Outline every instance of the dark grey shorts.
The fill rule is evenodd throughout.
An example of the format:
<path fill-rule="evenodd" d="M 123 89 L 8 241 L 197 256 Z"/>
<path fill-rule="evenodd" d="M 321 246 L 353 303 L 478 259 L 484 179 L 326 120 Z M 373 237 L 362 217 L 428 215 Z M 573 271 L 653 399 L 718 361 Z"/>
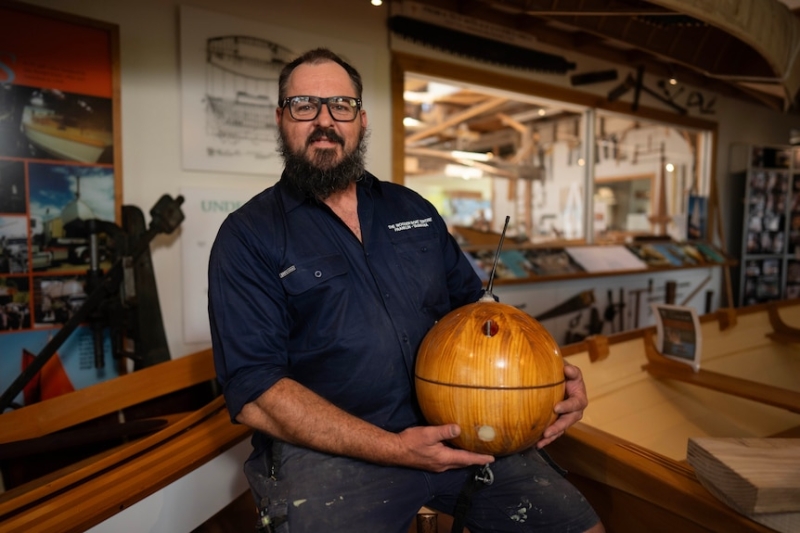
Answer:
<path fill-rule="evenodd" d="M 406 533 L 418 510 L 424 506 L 449 514 L 453 514 L 458 496 L 467 479 L 475 472 L 471 469 L 453 470 L 438 474 L 411 469 L 381 466 L 342 457 L 332 456 L 283 443 L 274 443 L 274 480 L 263 468 L 269 468 L 263 458 L 253 457 L 245 468 L 258 504 L 267 508 L 276 524 L 285 523 L 276 529 L 280 533 L 359 532 Z M 494 532 L 515 532 L 578 533 L 588 529 L 598 522 L 598 517 L 587 501 L 540 452 L 532 449 L 526 452 L 501 458 L 491 465 L 494 482 L 475 491 L 465 522 L 471 533 Z"/>

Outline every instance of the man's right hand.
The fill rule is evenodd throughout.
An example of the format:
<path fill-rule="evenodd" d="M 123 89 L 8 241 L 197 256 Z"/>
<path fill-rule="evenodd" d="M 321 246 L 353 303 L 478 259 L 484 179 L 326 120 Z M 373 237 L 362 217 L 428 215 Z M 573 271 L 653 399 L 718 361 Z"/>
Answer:
<path fill-rule="evenodd" d="M 494 462 L 494 457 L 490 455 L 485 455 L 454 448 L 446 445 L 444 441 L 457 437 L 462 432 L 457 423 L 437 426 L 421 426 L 409 428 L 397 434 L 401 447 L 405 450 L 404 457 L 401 463 L 405 466 L 435 472 L 441 472 L 451 469 L 475 465 L 483 465 Z"/>

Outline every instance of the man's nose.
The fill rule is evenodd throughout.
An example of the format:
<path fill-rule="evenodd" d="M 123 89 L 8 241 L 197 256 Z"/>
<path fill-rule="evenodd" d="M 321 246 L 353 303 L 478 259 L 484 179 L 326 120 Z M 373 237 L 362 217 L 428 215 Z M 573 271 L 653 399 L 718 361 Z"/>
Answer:
<path fill-rule="evenodd" d="M 334 121 L 331 115 L 327 104 L 320 103 L 321 107 L 316 119 L 316 122 L 322 126 L 329 126 L 333 125 Z"/>

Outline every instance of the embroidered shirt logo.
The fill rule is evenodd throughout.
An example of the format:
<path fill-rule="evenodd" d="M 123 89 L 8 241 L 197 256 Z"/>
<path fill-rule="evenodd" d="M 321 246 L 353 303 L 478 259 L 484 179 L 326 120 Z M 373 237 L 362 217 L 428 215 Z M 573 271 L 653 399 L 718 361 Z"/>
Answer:
<path fill-rule="evenodd" d="M 430 216 L 429 218 L 400 222 L 388 225 L 388 228 L 396 232 L 400 232 L 408 230 L 408 229 L 428 227 L 432 219 Z"/>

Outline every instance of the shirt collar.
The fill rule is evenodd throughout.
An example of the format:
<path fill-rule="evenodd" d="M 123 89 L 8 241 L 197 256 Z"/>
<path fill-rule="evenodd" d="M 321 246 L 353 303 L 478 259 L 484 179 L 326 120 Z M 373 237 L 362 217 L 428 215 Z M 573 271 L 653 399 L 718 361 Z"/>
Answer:
<path fill-rule="evenodd" d="M 277 185 L 283 202 L 284 208 L 287 213 L 293 210 L 302 204 L 309 202 L 309 199 L 304 196 L 297 188 L 291 185 L 284 171 Z M 366 190 L 373 190 L 377 192 L 380 190 L 380 181 L 369 172 L 365 171 L 361 178 L 357 183 L 357 187 L 362 187 Z"/>

